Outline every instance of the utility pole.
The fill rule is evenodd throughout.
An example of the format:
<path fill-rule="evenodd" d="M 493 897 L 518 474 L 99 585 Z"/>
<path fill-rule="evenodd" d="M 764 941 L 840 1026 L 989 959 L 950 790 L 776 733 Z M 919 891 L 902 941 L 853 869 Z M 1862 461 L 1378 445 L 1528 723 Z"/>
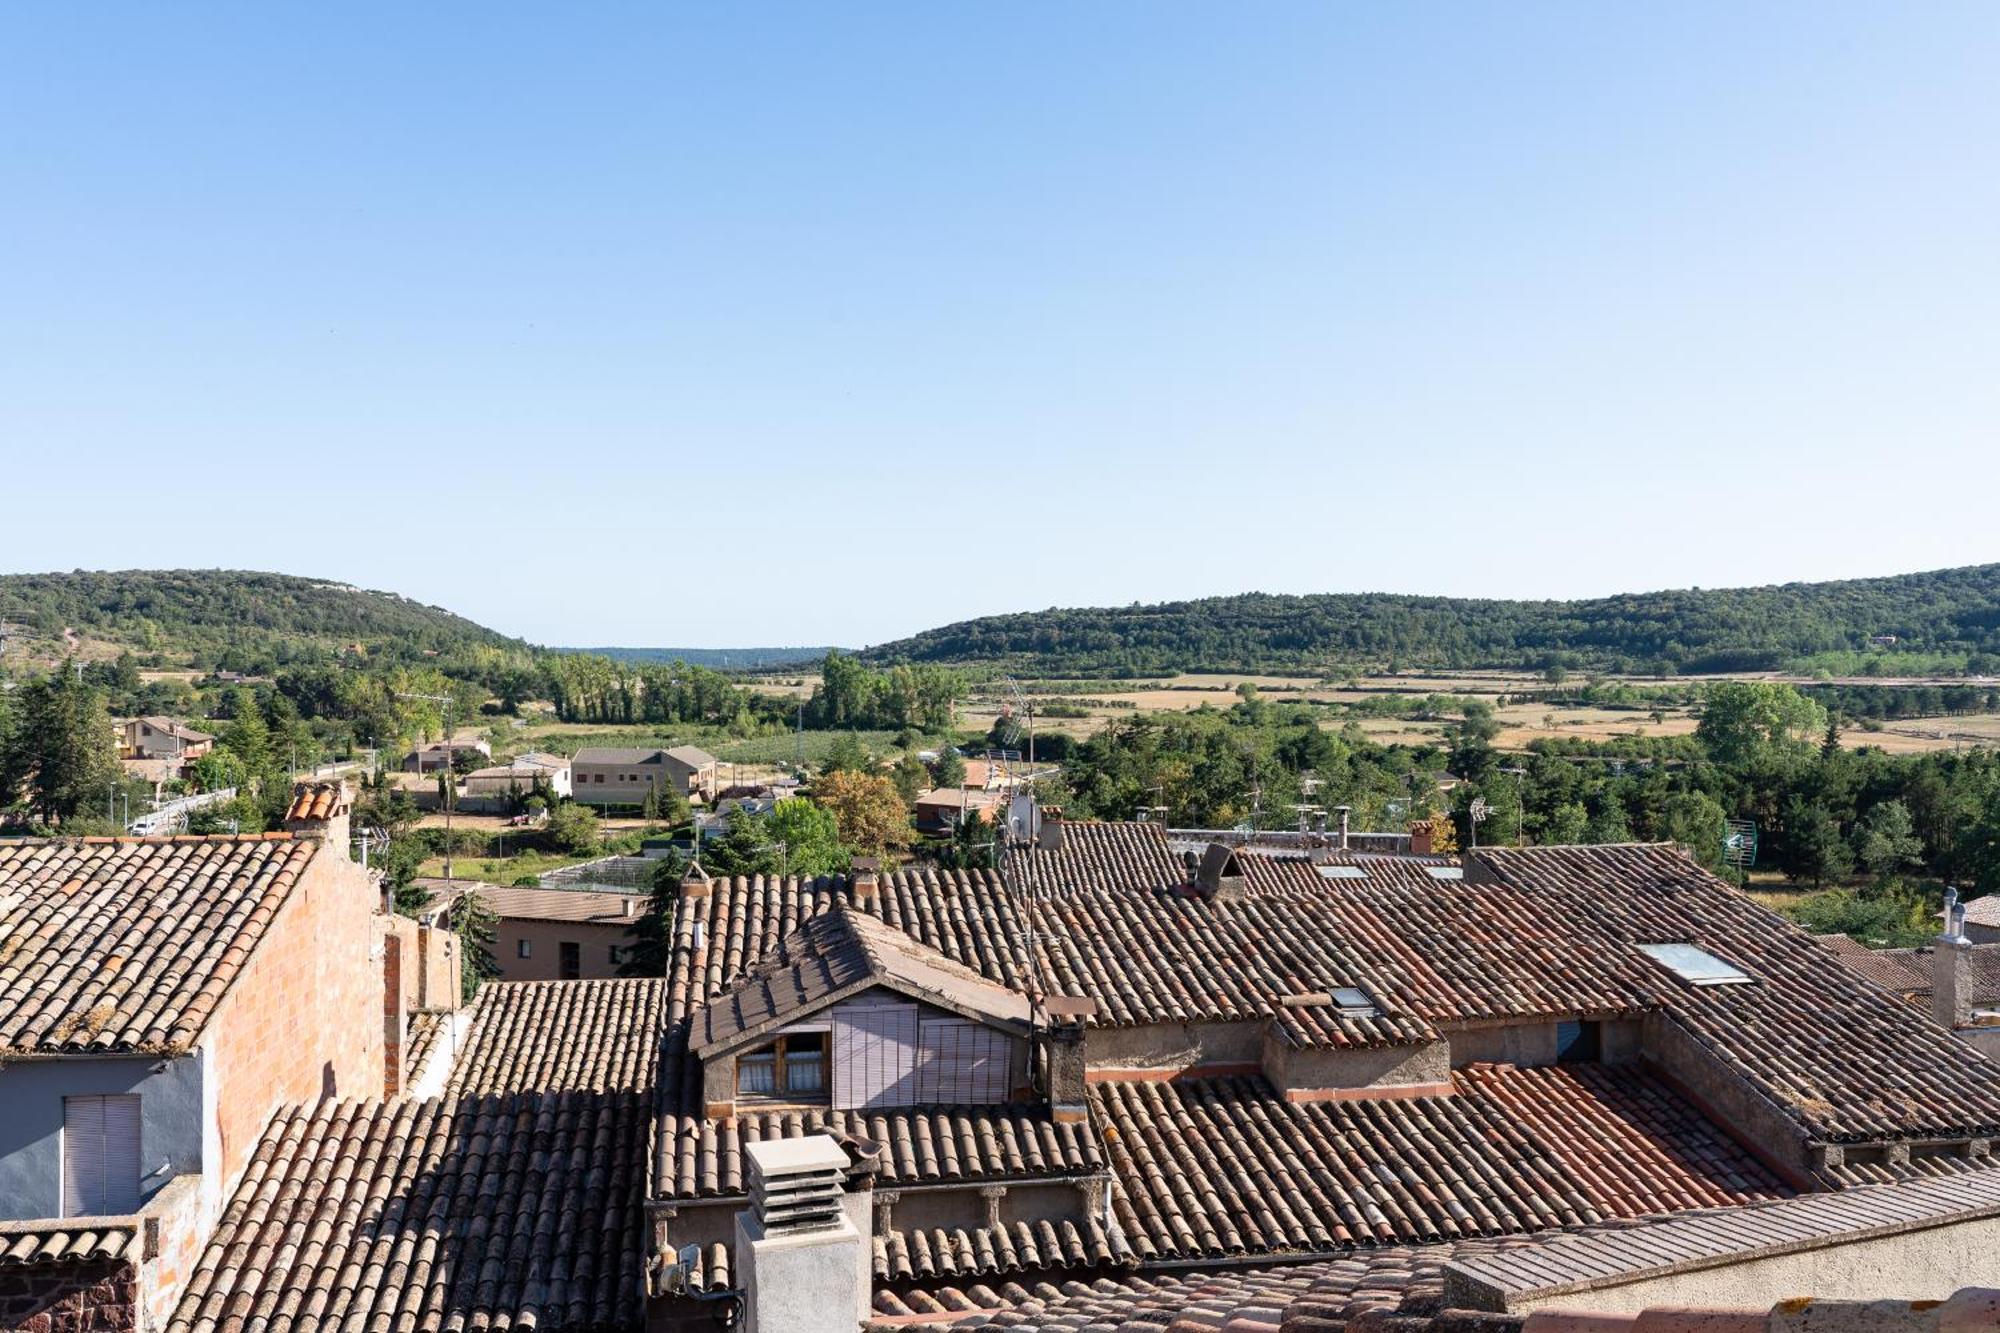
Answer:
<path fill-rule="evenodd" d="M 455 805 L 456 776 L 452 760 L 452 742 L 453 737 L 452 716 L 453 700 L 452 696 L 397 692 L 397 698 L 422 700 L 439 703 L 442 707 L 446 747 L 443 771 L 445 823 L 444 877 L 448 894 L 453 877 L 453 813 Z M 421 757 L 418 765 L 421 771 Z"/>

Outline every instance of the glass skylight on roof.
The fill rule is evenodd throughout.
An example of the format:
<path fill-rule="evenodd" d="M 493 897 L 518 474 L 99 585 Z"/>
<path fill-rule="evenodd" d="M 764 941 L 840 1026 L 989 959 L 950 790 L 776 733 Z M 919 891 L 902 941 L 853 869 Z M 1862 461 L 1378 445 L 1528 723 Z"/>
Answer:
<path fill-rule="evenodd" d="M 1357 865 L 1335 864 L 1322 864 L 1315 867 L 1319 875 L 1330 880 L 1347 880 L 1368 878 L 1365 868 Z"/>
<path fill-rule="evenodd" d="M 1375 1017 L 1380 1015 L 1380 1009 L 1365 990 L 1355 987 L 1334 987 L 1330 992 L 1333 1003 L 1343 1015 L 1355 1017 Z"/>
<path fill-rule="evenodd" d="M 1425 866 L 1426 873 L 1435 879 L 1446 881 L 1463 880 L 1463 867 L 1440 865 Z"/>
<path fill-rule="evenodd" d="M 1640 951 L 1683 980 L 1694 986 L 1709 986 L 1753 984 L 1754 978 L 1727 962 L 1691 944 L 1683 943 L 1637 945 Z"/>

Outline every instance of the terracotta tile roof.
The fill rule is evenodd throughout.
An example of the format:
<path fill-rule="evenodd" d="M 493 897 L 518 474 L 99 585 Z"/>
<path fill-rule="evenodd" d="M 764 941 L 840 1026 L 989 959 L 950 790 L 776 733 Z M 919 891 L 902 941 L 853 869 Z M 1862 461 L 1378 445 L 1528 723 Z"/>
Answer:
<path fill-rule="evenodd" d="M 1170 1083 L 1100 1083 L 1090 1089 L 1118 1179 L 1117 1217 L 1141 1258 L 1151 1261 L 1403 1244 L 1576 1225 L 1677 1208 L 1732 1203 L 1784 1194 L 1784 1187 L 1649 1074 L 1634 1066 L 1470 1067 L 1454 1074 L 1455 1096 L 1287 1104 L 1260 1078 L 1186 1079 Z"/>
<path fill-rule="evenodd" d="M 406 1081 L 421 1071 L 435 1046 L 438 1038 L 451 1018 L 450 1014 L 439 1011 L 420 1011 L 409 1015 L 404 1044 L 402 1067 Z"/>
<path fill-rule="evenodd" d="M 862 990 L 882 986 L 914 998 L 1025 1035 L 1032 1015 L 1027 996 L 988 980 L 872 916 L 842 904 L 805 922 L 752 970 L 696 1011 L 689 1047 L 700 1057 L 741 1046 L 807 1010 L 815 1010 Z"/>
<path fill-rule="evenodd" d="M 257 837 L 86 840 L 0 839 L 0 1053 L 183 1052 L 190 1048 L 284 904 L 320 844 L 282 834 Z"/>
<path fill-rule="evenodd" d="M 1084 1268 L 1129 1262 L 1130 1252 L 1094 1218 L 1080 1224 L 1068 1221 L 1017 1222 L 994 1227 L 893 1230 L 873 1238 L 874 1273 L 879 1282 L 983 1277 L 1051 1269 Z"/>
<path fill-rule="evenodd" d="M 1037 846 L 1009 851 L 1018 883 L 1042 892 L 1092 888 L 1120 890 L 1181 885 L 1188 875 L 1182 858 L 1169 847 L 1165 827 L 1151 822 L 1065 821 L 1058 850 L 1048 850 Z"/>
<path fill-rule="evenodd" d="M 480 988 L 462 1048 L 451 1073 L 450 1091 L 462 1093 L 551 1092 L 578 1089 L 645 1093 L 650 1104 L 659 1066 L 661 1000 L 666 986 L 659 978 L 576 981 L 490 982 Z"/>
<path fill-rule="evenodd" d="M 184 723 L 168 717 L 155 715 L 140 717 L 138 721 L 150 726 L 153 730 L 186 742 L 197 743 L 215 740 L 213 735 L 199 731 Z"/>
<path fill-rule="evenodd" d="M 1882 987 L 1911 998 L 1928 998 L 1934 990 L 1933 964 L 1935 955 L 1933 947 L 1871 949 L 1840 935 L 1845 944 L 1828 946 L 1855 972 Z M 1990 1004 L 2000 1000 L 2000 943 L 1972 945 L 1973 983 L 1972 1003 Z M 1827 937 L 1814 936 L 1825 943 Z"/>
<path fill-rule="evenodd" d="M 631 1330 L 643 1323 L 644 1159 L 650 1098 L 630 1092 L 569 1091 L 390 1101 L 333 1101 L 279 1112 L 267 1129 L 167 1327 L 169 1333 L 276 1333 L 337 1328 Z"/>
<path fill-rule="evenodd" d="M 1665 845 L 1494 850 L 1472 859 L 1498 878 L 1475 888 L 1508 890 L 1561 916 L 1568 928 L 1547 944 L 1562 947 L 1577 967 L 1599 968 L 1667 1012 L 1667 1017 L 1812 1135 L 1831 1141 L 1992 1133 L 2000 1127 L 2000 1066 L 1906 1005 L 1890 1003 L 1802 930 L 1713 878 L 1686 857 Z M 1688 942 L 1752 974 L 1754 985 L 1690 986 L 1653 965 L 1632 946 L 1656 942 Z M 1468 923 L 1455 921 L 1433 933 L 1471 933 Z"/>
<path fill-rule="evenodd" d="M 123 1223 L 110 1220 L 73 1219 L 61 1222 L 0 1223 L 0 1270 L 20 1267 L 112 1262 L 126 1255 L 135 1237 L 136 1222 L 128 1218 Z"/>
<path fill-rule="evenodd" d="M 346 790 L 342 783 L 336 782 L 302 782 L 294 785 L 292 799 L 285 816 L 286 821 L 326 821 L 342 811 L 346 805 Z"/>
<path fill-rule="evenodd" d="M 1391 1309 L 1438 1300 L 1442 1293 L 1441 1271 L 1450 1251 L 1448 1246 L 1373 1250 L 1349 1257 L 1283 1267 L 1241 1268 L 1181 1275 L 1141 1274 L 1066 1283 L 877 1293 L 877 1315 L 897 1316 L 977 1310 L 944 1323 L 871 1324 L 874 1333 L 915 1328 L 1062 1330 L 1066 1333 L 1159 1333 L 1163 1330 L 1277 1329 L 1289 1311 Z"/>

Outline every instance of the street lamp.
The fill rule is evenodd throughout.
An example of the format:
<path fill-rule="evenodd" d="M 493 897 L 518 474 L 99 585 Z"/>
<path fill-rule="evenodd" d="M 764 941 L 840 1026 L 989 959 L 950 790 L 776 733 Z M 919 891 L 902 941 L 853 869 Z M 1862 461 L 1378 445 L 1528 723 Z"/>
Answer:
<path fill-rule="evenodd" d="M 1504 767 L 1498 771 L 1515 776 L 1516 780 L 1517 814 L 1516 846 L 1524 845 L 1523 838 L 1523 793 L 1528 771 L 1522 767 Z"/>

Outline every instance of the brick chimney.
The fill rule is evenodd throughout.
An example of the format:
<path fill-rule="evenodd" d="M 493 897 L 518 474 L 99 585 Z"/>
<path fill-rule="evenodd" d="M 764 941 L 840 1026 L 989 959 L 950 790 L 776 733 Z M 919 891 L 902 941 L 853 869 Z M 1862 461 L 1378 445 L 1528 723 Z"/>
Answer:
<path fill-rule="evenodd" d="M 298 836 L 321 839 L 335 855 L 343 859 L 351 859 L 350 838 L 351 794 L 342 780 L 321 782 L 303 781 L 295 784 L 284 821 L 284 828 Z"/>
<path fill-rule="evenodd" d="M 1417 856 L 1428 856 L 1433 854 L 1433 830 L 1428 820 L 1420 820 L 1409 823 L 1410 853 Z"/>
<path fill-rule="evenodd" d="M 1037 834 L 1037 845 L 1041 850 L 1055 852 L 1061 850 L 1064 844 L 1065 825 L 1063 811 L 1059 806 L 1043 806 L 1040 811 L 1040 822 Z"/>
<path fill-rule="evenodd" d="M 1085 1020 L 1096 1013 L 1096 1003 L 1088 998 L 1068 996 L 1049 996 L 1041 1005 L 1047 1017 L 1047 1031 L 1045 1075 L 1052 1117 L 1057 1123 L 1080 1123 L 1087 1119 Z"/>
<path fill-rule="evenodd" d="M 1964 908 L 1955 889 L 1947 888 L 1945 897 L 1943 931 L 1932 948 L 1932 1007 L 1934 1019 L 1942 1025 L 1954 1029 L 1969 1026 L 1972 1018 L 1973 981 L 1972 967 L 1973 947 L 1963 930 Z"/>
<path fill-rule="evenodd" d="M 872 1209 L 846 1205 L 850 1158 L 830 1135 L 748 1142 L 742 1147 L 751 1206 L 736 1215 L 734 1254 L 743 1293 L 742 1333 L 850 1333 L 871 1318 L 871 1283 L 865 1279 L 872 1253 Z"/>
<path fill-rule="evenodd" d="M 853 904 L 858 908 L 870 911 L 879 902 L 881 858 L 870 856 L 859 856 L 852 859 L 850 866 L 850 886 Z"/>

